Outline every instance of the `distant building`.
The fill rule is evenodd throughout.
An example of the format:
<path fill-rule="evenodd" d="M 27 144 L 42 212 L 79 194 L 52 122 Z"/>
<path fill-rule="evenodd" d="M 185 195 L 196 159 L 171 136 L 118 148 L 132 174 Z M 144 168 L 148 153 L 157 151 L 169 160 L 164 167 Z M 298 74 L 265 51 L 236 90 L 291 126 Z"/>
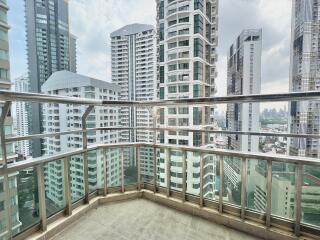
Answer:
<path fill-rule="evenodd" d="M 18 136 L 25 136 L 29 135 L 29 127 L 28 108 L 30 105 L 26 102 L 16 102 L 15 104 L 15 108 L 16 118 L 14 119 L 15 127 Z M 27 75 L 25 75 L 21 77 L 16 79 L 14 84 L 15 86 L 15 91 L 18 92 L 29 92 L 30 86 L 30 84 L 29 79 Z M 16 145 L 17 153 L 23 156 L 24 157 L 30 156 L 30 147 L 28 139 L 23 141 L 20 141 L 16 143 Z"/>
<path fill-rule="evenodd" d="M 42 86 L 42 93 L 83 98 L 107 100 L 118 100 L 120 89 L 117 85 L 70 72 L 66 71 L 60 71 L 53 74 Z M 43 109 L 44 130 L 47 132 L 63 132 L 81 128 L 82 124 L 82 116 L 87 106 L 67 104 L 69 105 L 46 103 Z M 64 197 L 61 172 L 64 164 L 60 161 L 56 161 L 48 164 L 45 168 L 45 175 L 46 195 L 56 206 L 62 206 L 65 200 Z M 44 145 L 45 154 L 50 155 L 82 147 L 82 133 L 75 133 L 71 134 L 45 138 Z M 87 128 L 104 127 L 118 127 L 118 110 L 114 107 L 95 107 L 88 116 L 87 121 Z M 101 187 L 104 183 L 103 166 L 104 154 L 103 150 L 89 152 L 88 156 L 89 168 L 89 189 L 95 189 Z M 84 195 L 83 174 L 83 154 L 71 157 L 70 173 L 72 198 L 77 199 Z M 109 169 L 108 182 L 109 186 L 119 186 L 121 182 L 121 178 L 119 155 L 118 150 L 111 150 L 106 152 L 106 158 L 108 162 Z M 114 143 L 118 142 L 118 133 L 115 131 L 102 130 L 94 132 L 88 132 L 88 144 L 110 143 Z"/>
<path fill-rule="evenodd" d="M 296 92 L 319 91 L 320 87 L 320 80 L 319 57 L 320 52 L 319 41 L 319 36 L 320 32 L 319 28 L 320 14 L 319 16 L 320 6 L 319 1 L 313 0 L 302 0 L 298 1 L 292 1 L 293 5 L 292 16 L 292 33 L 290 75 L 290 92 Z M 289 123 L 290 133 L 297 134 L 320 134 L 320 100 L 316 101 L 307 101 L 293 102 L 289 104 L 290 114 Z M 305 156 L 319 158 L 320 156 L 320 140 L 313 138 L 293 138 L 289 140 L 289 155 Z"/>
<path fill-rule="evenodd" d="M 77 71 L 77 37 L 75 35 L 71 34 L 70 35 L 70 71 L 76 73 Z"/>
<path fill-rule="evenodd" d="M 30 92 L 40 93 L 42 84 L 50 77 L 52 73 L 62 70 L 75 70 L 76 62 L 76 57 L 75 37 L 69 33 L 69 28 L 68 1 L 62 0 L 40 0 L 25 0 L 25 16 L 26 28 L 27 46 L 28 68 L 28 73 L 30 80 Z M 40 104 L 31 103 L 30 106 L 30 134 L 38 134 L 43 132 L 41 110 Z M 31 140 L 31 153 L 33 157 L 37 157 L 41 156 L 43 147 L 41 144 L 41 140 Z"/>
<path fill-rule="evenodd" d="M 118 85 L 121 89 L 119 100 L 142 101 L 150 101 L 155 99 L 156 79 L 156 45 L 155 30 L 152 25 L 138 24 L 132 24 L 123 27 L 111 33 L 112 75 L 112 82 Z M 152 110 L 146 108 L 126 107 L 122 107 L 120 110 L 119 120 L 122 127 L 130 127 L 149 128 L 153 126 Z M 145 130 L 126 130 L 121 132 L 120 142 L 153 142 L 153 131 Z M 153 149 L 149 148 L 140 148 L 141 166 L 141 173 L 146 181 L 153 178 Z M 125 164 L 134 159 L 134 152 L 132 148 L 131 152 L 126 152 Z"/>
<path fill-rule="evenodd" d="M 261 65 L 262 43 L 262 29 L 257 30 L 244 30 L 238 37 L 235 43 L 230 48 L 228 56 L 228 64 L 227 95 L 241 95 L 260 94 L 261 90 Z M 260 110 L 259 103 L 251 103 L 239 104 L 228 104 L 227 109 L 227 129 L 231 131 L 259 132 L 260 128 Z M 228 148 L 233 150 L 259 152 L 259 136 L 237 135 L 230 135 L 228 138 Z"/>

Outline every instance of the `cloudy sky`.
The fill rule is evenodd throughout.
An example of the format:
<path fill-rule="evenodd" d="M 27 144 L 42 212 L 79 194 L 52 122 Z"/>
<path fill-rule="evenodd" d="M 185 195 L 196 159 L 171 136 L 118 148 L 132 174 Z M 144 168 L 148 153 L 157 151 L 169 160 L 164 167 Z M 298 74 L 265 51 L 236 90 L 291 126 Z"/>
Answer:
<path fill-rule="evenodd" d="M 262 93 L 287 92 L 288 90 L 290 39 L 291 33 L 291 0 L 220 0 L 219 7 L 219 18 L 218 77 L 217 81 L 218 95 L 226 95 L 226 54 L 229 47 L 244 28 L 262 28 L 263 32 L 262 83 Z M 70 0 L 70 12 L 71 30 L 78 38 L 78 72 L 90 76 L 109 81 L 111 77 L 110 60 L 110 41 L 109 36 L 111 32 L 127 24 L 136 22 L 156 25 L 156 5 L 154 0 Z M 9 0 L 9 23 L 12 27 L 10 32 L 11 74 L 13 79 L 27 72 L 24 19 L 24 0 Z"/>

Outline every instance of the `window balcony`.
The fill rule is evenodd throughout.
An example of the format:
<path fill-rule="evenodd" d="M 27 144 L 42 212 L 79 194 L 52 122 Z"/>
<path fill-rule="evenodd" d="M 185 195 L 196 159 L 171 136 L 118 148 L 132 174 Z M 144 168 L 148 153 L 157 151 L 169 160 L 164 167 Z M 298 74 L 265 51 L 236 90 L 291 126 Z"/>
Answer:
<path fill-rule="evenodd" d="M 264 239 L 296 239 L 300 237 L 316 239 L 320 236 L 320 160 L 312 158 L 277 155 L 185 146 L 151 143 L 135 143 L 94 144 L 52 155 L 10 163 L 5 147 L 2 147 L 4 165 L 0 170 L 0 192 L 3 197 L 3 220 L 6 231 L 3 231 L 5 239 L 132 239 Z M 11 101 L 52 102 L 62 104 L 75 104 L 88 106 L 86 113 L 82 116 L 84 121 L 93 109 L 105 105 L 109 107 L 134 106 L 163 106 L 210 105 L 219 103 L 316 100 L 320 98 L 320 92 L 220 97 L 151 102 L 126 102 L 68 98 L 67 97 L 0 91 L 0 100 L 6 101 L 3 112 L 7 112 Z M 29 139 L 54 137 L 68 134 L 56 132 L 30 136 L 1 138 L 2 144 Z M 88 132 L 105 130 L 118 131 L 122 128 L 104 128 L 86 129 L 85 123 L 81 130 L 73 130 L 82 133 L 83 141 L 87 144 Z M 320 135 L 288 134 L 276 134 L 293 138 L 313 138 L 320 139 Z M 236 134 L 253 135 L 262 136 L 266 133 L 250 132 L 238 132 Z M 213 133 L 217 131 L 196 129 L 196 132 Z M 195 132 L 193 128 L 185 128 L 178 131 Z M 149 130 L 161 131 L 178 130 L 173 128 Z M 3 129 L 4 118 L 0 123 Z M 22 224 L 15 228 L 17 222 Z"/>

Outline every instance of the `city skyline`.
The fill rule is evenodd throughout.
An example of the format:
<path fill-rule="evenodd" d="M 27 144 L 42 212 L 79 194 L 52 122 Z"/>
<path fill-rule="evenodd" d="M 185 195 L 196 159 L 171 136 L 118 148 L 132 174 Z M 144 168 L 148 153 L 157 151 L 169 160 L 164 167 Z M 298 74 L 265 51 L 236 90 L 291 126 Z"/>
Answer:
<path fill-rule="evenodd" d="M 0 90 L 10 91 L 0 93 L 1 120 L 0 177 L 0 239 L 28 238 L 30 234 L 41 233 L 38 238 L 56 239 L 55 234 L 63 235 L 62 229 L 74 219 L 101 204 L 136 198 L 143 198 L 192 213 L 188 228 L 194 229 L 200 239 L 209 239 L 202 236 L 203 229 L 194 222 L 195 217 L 203 217 L 231 228 L 242 230 L 256 237 L 268 239 L 298 238 L 320 236 L 320 67 L 320 0 L 261 0 L 22 0 L 23 11 L 14 8 L 17 0 L 0 0 Z M 146 226 L 141 227 L 122 221 L 128 229 L 109 221 L 113 237 L 106 234 L 101 238 L 117 239 L 128 230 L 137 229 L 138 233 L 128 239 L 143 238 L 144 233 L 157 240 L 151 233 L 151 224 L 161 230 L 159 239 L 184 239 L 192 236 L 188 230 L 182 238 L 169 237 L 162 229 L 164 222 L 137 221 L 138 215 L 121 207 L 127 219 L 135 215 L 135 222 Z M 76 229 L 86 240 L 99 235 L 92 227 L 101 223 L 100 229 L 107 227 L 104 216 L 95 211 L 101 220 Z M 9 28 L 15 29 L 17 23 L 25 37 L 15 31 L 9 36 Z M 167 213 L 158 211 L 148 212 L 157 219 Z M 23 14 L 23 21 L 12 19 L 17 13 Z M 8 8 L 15 9 L 13 14 L 7 19 Z M 176 227 L 165 231 L 176 233 Z M 116 211 L 108 215 L 117 217 Z M 13 78 L 17 84 L 10 84 Z"/>
<path fill-rule="evenodd" d="M 226 87 L 227 71 L 226 67 L 228 47 L 232 44 L 234 38 L 245 28 L 262 28 L 264 32 L 264 36 L 262 58 L 262 93 L 268 93 L 272 92 L 272 84 L 275 82 L 279 83 L 278 92 L 289 92 L 289 75 L 291 23 L 291 0 L 285 0 L 280 3 L 274 0 L 268 1 L 251 1 L 253 2 L 234 0 L 219 2 L 220 13 L 219 30 L 220 28 L 218 54 L 219 56 L 217 66 L 218 70 L 217 85 L 218 91 L 216 96 L 222 96 L 226 95 Z M 70 18 L 71 30 L 78 38 L 78 72 L 93 77 L 111 82 L 111 47 L 108 36 L 111 32 L 128 24 L 134 23 L 151 24 L 156 25 L 156 16 L 155 1 L 146 0 L 139 0 L 147 9 L 154 8 L 154 11 L 149 11 L 145 14 L 140 14 L 139 4 L 133 4 L 129 1 L 125 6 L 121 5 L 121 1 L 95 1 L 88 10 L 86 2 L 73 0 L 70 3 Z M 17 77 L 25 72 L 26 66 L 23 58 L 25 50 L 23 12 L 23 4 L 15 1 L 9 0 L 9 5 L 11 8 L 9 19 L 12 27 L 11 32 L 11 45 L 17 47 L 16 43 L 20 43 L 18 49 L 12 49 L 11 61 L 14 63 L 12 73 L 13 78 Z M 89 24 L 81 25 L 83 19 L 92 14 L 95 16 Z M 91 59 L 95 63 L 93 67 L 89 67 L 87 59 Z M 100 11 L 111 3 L 113 11 L 110 11 L 110 7 L 103 11 Z M 269 14 L 271 8 L 274 13 L 271 17 Z M 277 108 L 284 104 L 274 104 Z M 100 18 L 101 24 L 96 24 Z M 239 18 L 245 14 L 246 18 Z M 120 16 L 126 15 L 125 19 Z M 232 4 L 236 6 L 231 8 Z"/>

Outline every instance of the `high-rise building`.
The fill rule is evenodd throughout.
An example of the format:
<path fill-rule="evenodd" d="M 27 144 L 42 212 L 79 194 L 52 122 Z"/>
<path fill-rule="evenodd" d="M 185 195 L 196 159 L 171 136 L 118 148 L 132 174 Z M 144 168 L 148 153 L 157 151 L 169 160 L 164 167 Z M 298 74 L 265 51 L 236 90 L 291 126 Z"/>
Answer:
<path fill-rule="evenodd" d="M 315 91 L 320 89 L 320 82 L 319 78 L 320 70 L 318 62 L 320 53 L 319 38 L 320 2 L 317 0 L 293 0 L 292 17 L 291 63 L 290 70 L 290 92 L 300 92 Z M 320 134 L 320 111 L 320 101 L 303 101 L 299 102 L 294 102 L 290 103 L 290 112 L 289 125 L 291 133 L 308 134 Z M 303 139 L 293 138 L 288 141 L 289 145 L 289 154 L 291 155 L 306 156 L 318 158 L 320 157 L 320 140 L 311 138 Z"/>
<path fill-rule="evenodd" d="M 42 92 L 48 94 L 93 99 L 114 100 L 118 100 L 120 89 L 117 85 L 66 71 L 57 71 L 42 85 Z M 45 104 L 43 110 L 44 129 L 48 132 L 63 132 L 81 128 L 82 124 L 82 116 L 86 109 L 86 106 L 76 105 Z M 60 161 L 56 161 L 45 166 L 45 177 L 46 195 L 55 205 L 60 206 L 64 205 L 63 183 L 62 181 L 61 170 L 64 164 Z M 74 149 L 81 148 L 83 144 L 82 140 L 83 134 L 81 132 L 53 137 L 45 138 L 44 145 L 45 154 L 50 155 Z M 118 109 L 115 107 L 95 107 L 87 117 L 87 128 L 106 127 L 117 127 L 118 121 Z M 103 186 L 104 180 L 103 160 L 105 159 L 104 152 L 101 150 L 89 152 L 88 157 L 89 167 L 88 171 L 89 177 L 89 189 L 95 189 Z M 83 177 L 83 154 L 71 157 L 70 175 L 72 198 L 77 199 L 82 196 L 84 192 Z M 109 186 L 120 186 L 120 167 L 118 150 L 114 149 L 106 152 L 106 157 L 109 168 L 113 168 L 108 176 L 108 182 Z M 110 143 L 114 143 L 118 142 L 118 133 L 115 131 L 102 130 L 94 132 L 88 132 L 88 144 Z"/>
<path fill-rule="evenodd" d="M 77 37 L 75 35 L 71 34 L 70 35 L 70 71 L 76 73 L 77 71 L 77 41 Z"/>
<path fill-rule="evenodd" d="M 76 61 L 75 58 L 75 37 L 70 34 L 69 30 L 68 1 L 62 0 L 25 0 L 25 12 L 27 35 L 27 47 L 28 67 L 30 83 L 30 91 L 40 93 L 42 84 L 50 77 L 52 73 L 62 70 L 75 70 Z M 33 134 L 41 133 L 43 129 L 41 125 L 42 120 L 41 113 L 41 108 L 39 104 L 30 104 L 30 133 Z M 33 140 L 31 151 L 33 157 L 39 157 L 42 153 L 41 140 Z"/>
<path fill-rule="evenodd" d="M 217 44 L 217 28 L 218 0 L 193 0 L 177 1 L 171 0 L 167 1 L 161 0 L 157 0 L 158 60 L 158 93 L 157 98 L 161 100 L 207 97 L 213 96 L 216 92 L 215 81 L 217 72 L 216 67 L 217 54 L 216 50 Z M 158 138 L 161 143 L 178 145 L 183 146 L 208 146 L 210 143 L 209 135 L 202 132 L 191 132 L 179 131 L 179 128 L 191 128 L 203 130 L 212 125 L 214 109 L 210 106 L 195 106 L 191 107 L 187 105 L 185 106 L 174 106 L 159 108 L 159 119 L 158 126 L 163 127 L 167 126 L 175 130 L 169 131 L 160 131 Z M 200 180 L 199 176 L 200 166 L 200 156 L 195 153 L 188 153 L 187 180 L 187 192 L 193 194 L 199 194 L 200 190 Z M 173 189 L 181 190 L 182 186 L 182 161 L 181 152 L 177 151 L 172 151 L 170 156 L 172 161 L 171 176 L 172 176 L 170 184 Z M 206 177 L 205 190 L 205 196 L 212 196 L 215 188 L 215 166 L 211 160 L 205 162 L 210 164 L 204 166 L 206 172 L 211 173 Z M 165 165 L 168 160 L 165 156 L 166 152 L 160 151 L 158 161 L 158 180 L 161 185 L 168 185 L 165 175 Z M 214 156 L 208 156 L 209 159 Z"/>
<path fill-rule="evenodd" d="M 231 46 L 229 50 L 228 57 L 227 88 L 227 96 L 238 95 L 243 95 L 260 94 L 261 88 L 261 66 L 262 44 L 262 29 L 249 29 L 242 32 Z M 227 129 L 231 131 L 260 132 L 260 108 L 259 103 L 252 103 L 238 104 L 227 104 Z M 239 205 L 240 196 L 241 166 L 241 160 L 234 158 L 230 158 L 225 160 L 224 168 L 226 180 L 228 186 L 229 192 L 233 193 L 232 199 Z M 259 136 L 237 135 L 229 135 L 227 147 L 232 150 L 259 152 Z M 255 171 L 255 166 L 253 162 L 248 162 L 249 166 L 249 172 Z M 248 186 L 248 191 L 252 191 L 253 186 Z"/>
<path fill-rule="evenodd" d="M 120 100 L 143 101 L 149 101 L 155 99 L 156 79 L 156 43 L 155 30 L 152 25 L 138 24 L 131 24 L 111 33 L 112 73 L 112 82 L 118 85 L 121 89 Z M 146 108 L 122 107 L 120 110 L 120 123 L 121 127 L 144 128 L 152 127 L 153 123 L 152 111 Z M 153 131 L 144 130 L 122 131 L 120 137 L 122 142 L 153 142 Z M 149 148 L 140 148 L 141 166 L 141 173 L 146 180 L 153 178 L 153 150 Z M 127 159 L 134 159 L 134 150 L 126 151 Z M 128 160 L 124 162 L 128 165 Z"/>
<path fill-rule="evenodd" d="M 10 226 L 13 234 L 18 233 L 21 223 L 19 219 L 18 202 L 17 182 L 17 178 L 18 172 L 14 172 L 8 176 L 8 180 L 9 184 L 10 200 L 9 204 L 4 200 L 6 199 L 4 189 L 8 186 L 4 186 L 4 178 L 2 175 L 0 178 L 0 239 L 9 239 L 8 232 Z M 0 1 L 0 89 L 9 90 L 11 89 L 10 73 L 9 44 L 8 36 L 9 26 L 7 20 L 7 16 L 8 6 L 6 1 Z M 4 124 L 6 137 L 13 137 L 13 119 L 10 110 L 9 114 L 6 118 Z M 17 160 L 17 156 L 14 150 L 14 143 L 6 144 L 7 160 L 9 163 L 13 163 Z M 10 204 L 9 210 L 11 213 L 11 224 L 8 220 L 7 213 L 7 209 Z M 0 164 L 3 165 L 3 160 L 2 149 L 0 149 Z M 0 103 L 1 108 L 0 112 L 2 111 L 3 103 L 4 102 Z"/>
<path fill-rule="evenodd" d="M 25 102 L 18 102 L 16 103 L 15 104 L 15 116 L 14 121 L 15 125 L 16 133 L 19 136 L 25 136 L 29 135 L 29 127 L 28 110 L 29 104 Z M 28 75 L 24 75 L 16 79 L 14 84 L 16 93 L 17 92 L 29 92 L 30 87 Z M 30 155 L 30 148 L 28 139 L 23 141 L 20 141 L 16 143 L 16 152 L 24 157 L 26 157 Z"/>
<path fill-rule="evenodd" d="M 262 43 L 262 29 L 255 30 L 244 30 L 237 38 L 234 44 L 230 46 L 228 57 L 227 96 L 238 95 L 260 94 L 261 90 L 261 65 Z M 259 103 L 249 103 L 247 104 L 228 104 L 227 109 L 227 126 L 228 130 L 233 131 L 258 132 L 260 127 L 259 119 L 260 113 Z M 259 152 L 259 136 L 237 135 L 232 135 L 228 137 L 228 148 L 233 150 Z"/>

